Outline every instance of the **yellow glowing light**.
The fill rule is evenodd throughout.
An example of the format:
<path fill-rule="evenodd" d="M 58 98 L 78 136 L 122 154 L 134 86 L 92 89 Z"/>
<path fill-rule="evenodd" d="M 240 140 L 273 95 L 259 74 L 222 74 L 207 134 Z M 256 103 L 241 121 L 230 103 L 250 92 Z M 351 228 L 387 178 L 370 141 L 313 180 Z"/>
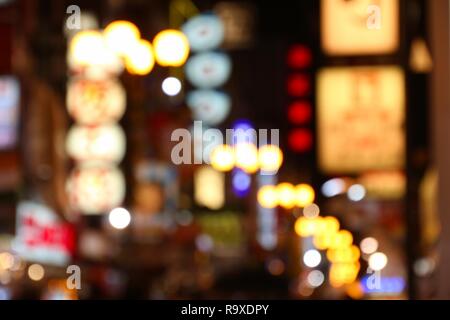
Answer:
<path fill-rule="evenodd" d="M 275 172 L 281 167 L 283 160 L 283 154 L 279 147 L 275 145 L 263 145 L 259 150 L 258 156 L 259 160 L 259 166 L 261 171 L 270 172 Z"/>
<path fill-rule="evenodd" d="M 164 30 L 157 34 L 153 41 L 156 60 L 159 65 L 163 66 L 167 66 L 178 67 L 184 64 L 188 58 L 189 52 L 189 43 L 187 38 L 182 32 L 177 30 L 170 29 L 168 30 Z"/>
<path fill-rule="evenodd" d="M 291 209 L 295 206 L 296 202 L 296 199 L 295 188 L 292 184 L 288 183 L 281 183 L 276 188 L 278 196 L 279 205 L 286 209 Z"/>
<path fill-rule="evenodd" d="M 305 237 L 314 236 L 318 234 L 319 233 L 322 226 L 322 219 L 321 217 L 313 218 L 299 217 L 301 218 L 298 218 L 294 226 L 294 228 L 297 234 L 301 237 Z"/>
<path fill-rule="evenodd" d="M 227 145 L 218 145 L 211 153 L 210 158 L 211 164 L 213 168 L 219 171 L 226 172 L 232 170 L 235 164 L 235 154 L 233 148 Z"/>
<path fill-rule="evenodd" d="M 8 252 L 4 252 L 0 254 L 0 270 L 3 269 L 7 270 L 8 269 L 12 268 L 14 264 L 14 259 L 13 255 Z"/>
<path fill-rule="evenodd" d="M 202 166 L 195 172 L 194 179 L 194 197 L 197 204 L 201 205 L 213 210 L 217 210 L 224 206 L 225 198 L 225 180 L 224 173 L 216 171 L 216 170 L 208 166 Z"/>
<path fill-rule="evenodd" d="M 397 170 L 404 167 L 405 159 L 405 134 L 403 126 L 405 117 L 405 78 L 403 70 L 395 66 L 376 66 L 372 67 L 339 67 L 325 68 L 318 73 L 317 89 L 318 153 L 319 166 L 322 171 L 329 174 L 353 174 L 370 170 Z M 360 147 L 363 142 L 364 148 Z"/>
<path fill-rule="evenodd" d="M 398 0 L 379 0 L 375 2 L 367 0 L 350 1 L 332 0 L 321 0 L 321 38 L 322 46 L 325 52 L 330 55 L 354 55 L 385 54 L 394 52 L 398 48 L 400 36 L 399 27 L 400 5 Z"/>
<path fill-rule="evenodd" d="M 235 146 L 236 166 L 248 173 L 254 173 L 258 170 L 259 166 L 258 159 L 258 151 L 257 147 L 253 144 L 249 143 L 240 143 Z"/>
<path fill-rule="evenodd" d="M 323 219 L 324 223 L 324 232 L 331 235 L 332 234 L 336 233 L 339 231 L 340 225 L 339 220 L 334 217 L 328 216 Z"/>
<path fill-rule="evenodd" d="M 323 233 L 321 234 L 317 234 L 314 236 L 313 243 L 316 248 L 320 250 L 324 250 L 328 249 L 331 245 L 334 234 Z"/>
<path fill-rule="evenodd" d="M 313 203 L 315 198 L 315 194 L 314 189 L 309 185 L 305 184 L 301 184 L 296 187 L 295 192 L 296 193 L 295 197 L 295 201 L 297 206 L 302 208 Z"/>
<path fill-rule="evenodd" d="M 126 56 L 125 61 L 125 65 L 128 72 L 132 74 L 141 75 L 145 75 L 150 73 L 154 66 L 155 62 L 154 56 L 151 44 L 145 40 L 141 40 L 134 44 L 133 48 Z"/>
<path fill-rule="evenodd" d="M 333 236 L 332 242 L 330 248 L 335 249 L 347 247 L 351 245 L 353 241 L 353 237 L 351 233 L 349 231 L 345 230 L 341 230 Z"/>
<path fill-rule="evenodd" d="M 278 204 L 278 200 L 276 188 L 275 186 L 267 185 L 265 186 L 264 186 L 258 191 L 257 198 L 259 205 L 264 208 L 270 208 L 268 209 L 275 208 Z"/>
<path fill-rule="evenodd" d="M 364 294 L 363 288 L 360 282 L 353 282 L 353 283 L 349 285 L 346 289 L 346 292 L 349 297 L 355 300 L 358 300 L 363 298 Z"/>
<path fill-rule="evenodd" d="M 347 247 L 338 249 L 332 249 L 327 251 L 327 256 L 328 260 L 334 263 L 349 263 L 356 262 L 358 261 L 360 257 L 360 253 L 359 248 L 353 245 L 351 247 Z"/>
<path fill-rule="evenodd" d="M 330 266 L 329 276 L 331 285 L 335 287 L 339 287 L 343 285 L 353 283 L 356 279 L 360 270 L 360 266 L 359 261 L 355 263 L 335 263 Z"/>
<path fill-rule="evenodd" d="M 135 44 L 139 41 L 140 37 L 140 32 L 138 28 L 132 22 L 121 20 L 111 22 L 105 29 L 103 33 L 105 38 L 106 46 L 116 54 L 126 58 L 129 54 L 133 54 L 136 49 Z"/>
<path fill-rule="evenodd" d="M 35 281 L 39 281 L 43 278 L 45 274 L 45 270 L 44 269 L 41 265 L 37 264 L 33 264 L 29 266 L 28 271 L 28 275 L 31 280 Z"/>

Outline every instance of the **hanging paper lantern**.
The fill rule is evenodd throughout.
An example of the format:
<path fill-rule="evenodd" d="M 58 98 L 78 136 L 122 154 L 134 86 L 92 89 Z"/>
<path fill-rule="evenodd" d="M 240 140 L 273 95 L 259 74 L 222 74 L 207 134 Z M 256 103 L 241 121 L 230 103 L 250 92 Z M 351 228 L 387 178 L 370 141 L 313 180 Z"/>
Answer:
<path fill-rule="evenodd" d="M 66 186 L 69 199 L 69 203 L 73 210 L 79 211 L 85 214 L 99 214 L 107 212 L 116 207 L 121 205 L 125 197 L 125 180 L 123 175 L 119 169 L 109 165 L 91 164 L 81 165 L 73 170 L 67 182 Z"/>
<path fill-rule="evenodd" d="M 167 66 L 178 67 L 183 65 L 186 61 L 188 57 L 189 53 L 189 43 L 187 38 L 181 31 L 169 29 L 170 30 L 164 30 L 157 34 L 154 39 L 153 43 L 155 55 L 156 60 L 159 65 L 167 67 Z"/>
<path fill-rule="evenodd" d="M 91 78 L 102 79 L 112 74 L 119 74 L 123 69 L 123 64 L 119 57 L 112 51 L 108 49 L 104 38 L 101 32 L 96 30 L 85 30 L 77 33 L 70 41 L 67 56 L 67 60 L 70 70 L 79 73 L 83 72 L 85 76 Z"/>
<path fill-rule="evenodd" d="M 213 52 L 209 52 L 205 53 L 200 53 L 189 59 L 185 68 L 187 78 L 191 83 L 193 85 L 199 88 L 207 89 L 221 86 L 229 79 L 231 72 L 231 62 L 229 56 L 224 54 Z"/>
<path fill-rule="evenodd" d="M 125 105 L 126 101 L 125 92 L 123 88 L 118 81 L 110 79 L 108 80 L 96 80 L 79 78 L 71 81 L 68 86 L 67 101 L 68 112 L 78 123 L 86 125 L 94 125 L 115 122 L 119 120 L 123 115 L 125 111 Z"/>
<path fill-rule="evenodd" d="M 191 108 L 193 112 L 193 116 L 194 120 L 200 120 L 204 122 L 208 125 L 217 125 L 223 122 L 230 112 L 231 102 L 230 98 L 227 94 L 220 92 L 212 90 L 197 90 L 189 93 L 187 97 L 187 105 Z"/>
<path fill-rule="evenodd" d="M 225 33 L 224 26 L 220 18 L 213 14 L 202 14 L 194 17 L 190 19 L 186 22 L 182 28 L 183 33 L 187 36 L 192 51 L 202 51 L 211 50 L 216 48 L 220 46 L 224 39 Z"/>
<path fill-rule="evenodd" d="M 126 142 L 125 135 L 121 127 L 112 123 L 111 125 L 91 126 L 73 126 L 70 130 L 67 136 L 66 148 L 69 156 L 79 162 L 92 161 L 103 161 L 115 163 L 119 163 L 123 159 L 125 152 L 125 148 Z"/>

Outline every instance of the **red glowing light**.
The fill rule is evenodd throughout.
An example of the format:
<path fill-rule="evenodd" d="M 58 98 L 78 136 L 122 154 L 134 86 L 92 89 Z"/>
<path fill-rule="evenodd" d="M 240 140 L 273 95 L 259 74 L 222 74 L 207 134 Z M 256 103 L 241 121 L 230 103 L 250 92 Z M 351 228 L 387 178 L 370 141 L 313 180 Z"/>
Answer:
<path fill-rule="evenodd" d="M 296 44 L 298 45 L 294 45 L 289 49 L 287 57 L 287 63 L 289 67 L 301 69 L 302 68 L 306 68 L 310 66 L 312 61 L 312 54 L 309 48 L 303 45 Z"/>
<path fill-rule="evenodd" d="M 289 95 L 297 97 L 302 97 L 307 95 L 310 91 L 310 81 L 307 75 L 303 74 L 292 74 L 288 79 L 287 86 L 287 90 L 289 94 Z"/>
<path fill-rule="evenodd" d="M 295 124 L 304 124 L 310 122 L 312 117 L 312 109 L 310 104 L 306 101 L 296 101 L 291 104 L 288 109 L 288 117 L 290 121 L 291 122 Z"/>
<path fill-rule="evenodd" d="M 311 131 L 307 129 L 295 129 L 289 134 L 288 141 L 289 145 L 292 151 L 301 153 L 302 152 L 306 152 L 311 150 L 313 145 L 313 137 Z"/>

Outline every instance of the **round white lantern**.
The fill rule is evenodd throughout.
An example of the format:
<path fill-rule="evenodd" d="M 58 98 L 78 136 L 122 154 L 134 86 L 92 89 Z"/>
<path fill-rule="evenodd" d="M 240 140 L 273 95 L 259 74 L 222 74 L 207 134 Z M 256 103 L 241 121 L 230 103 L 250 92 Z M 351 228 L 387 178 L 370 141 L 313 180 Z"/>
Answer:
<path fill-rule="evenodd" d="M 190 19 L 183 25 L 182 30 L 187 37 L 189 41 L 190 47 L 192 51 L 202 51 L 211 50 L 217 48 L 223 42 L 225 33 L 223 24 L 220 18 L 213 14 L 200 14 Z"/>
<path fill-rule="evenodd" d="M 116 80 L 109 79 L 107 80 L 96 80 L 81 78 L 77 78 L 68 83 L 67 104 L 69 114 L 79 123 L 85 125 L 95 125 L 116 122 L 122 117 L 125 111 L 126 101 L 125 91 L 120 83 Z"/>
<path fill-rule="evenodd" d="M 186 100 L 187 104 L 193 112 L 193 118 L 196 120 L 200 120 L 206 123 L 206 124 L 214 126 L 219 124 L 225 120 L 229 113 L 231 105 L 231 101 L 230 97 L 226 94 L 218 91 L 210 90 L 197 90 L 189 93 Z"/>
<path fill-rule="evenodd" d="M 198 54 L 188 60 L 185 69 L 187 78 L 191 84 L 199 88 L 208 89 L 218 87 L 224 84 L 229 79 L 231 72 L 231 61 L 228 55 L 215 52 L 207 52 Z"/>
<path fill-rule="evenodd" d="M 67 191 L 70 205 L 73 210 L 79 211 L 85 214 L 99 214 L 107 212 L 116 207 L 120 206 L 124 200 L 125 196 L 125 180 L 121 171 L 117 168 L 113 166 L 90 163 L 76 167 L 72 172 L 67 182 Z"/>
<path fill-rule="evenodd" d="M 124 132 L 120 126 L 113 124 L 105 124 L 107 125 L 93 126 L 78 126 L 76 125 L 71 128 L 67 136 L 66 147 L 68 155 L 78 162 L 93 161 L 100 161 L 118 163 L 122 160 L 125 154 L 126 144 L 126 140 Z"/>

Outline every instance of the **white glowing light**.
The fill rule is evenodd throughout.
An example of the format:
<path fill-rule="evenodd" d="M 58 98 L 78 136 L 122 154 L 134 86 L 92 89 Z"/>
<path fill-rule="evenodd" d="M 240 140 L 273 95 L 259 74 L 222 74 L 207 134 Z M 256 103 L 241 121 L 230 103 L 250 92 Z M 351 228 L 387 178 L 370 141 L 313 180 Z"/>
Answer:
<path fill-rule="evenodd" d="M 388 259 L 386 255 L 384 253 L 380 252 L 376 252 L 369 257 L 369 262 L 368 260 L 369 266 L 370 268 L 375 271 L 379 271 L 383 269 L 387 265 Z"/>
<path fill-rule="evenodd" d="M 112 226 L 117 229 L 123 229 L 127 227 L 130 224 L 131 220 L 131 216 L 129 212 L 125 209 L 123 208 L 114 208 L 109 214 L 109 221 Z"/>
<path fill-rule="evenodd" d="M 360 244 L 361 251 L 366 254 L 371 254 L 377 251 L 378 247 L 378 242 L 375 238 L 371 237 L 366 237 L 368 238 L 363 239 Z"/>
<path fill-rule="evenodd" d="M 39 281 L 43 278 L 45 274 L 45 270 L 44 269 L 41 265 L 37 264 L 33 264 L 29 266 L 28 271 L 28 275 L 31 280 L 35 281 Z"/>
<path fill-rule="evenodd" d="M 360 201 L 364 198 L 366 194 L 366 190 L 364 187 L 364 186 L 357 184 L 353 185 L 348 189 L 347 195 L 350 200 L 356 202 Z"/>
<path fill-rule="evenodd" d="M 162 84 L 162 89 L 165 94 L 170 96 L 174 96 L 178 94 L 181 91 L 182 85 L 179 79 L 178 79 L 174 77 L 169 77 L 165 79 Z"/>
<path fill-rule="evenodd" d="M 329 197 L 333 197 L 338 195 L 344 192 L 345 188 L 345 184 L 344 180 L 338 178 L 329 180 L 323 184 L 321 190 L 324 196 Z"/>
<path fill-rule="evenodd" d="M 311 204 L 307 206 L 303 209 L 303 215 L 308 218 L 315 218 L 319 216 L 320 210 L 319 206 L 315 204 Z"/>
<path fill-rule="evenodd" d="M 320 264 L 322 259 L 321 255 L 318 250 L 312 249 L 307 251 L 306 251 L 303 257 L 303 261 L 306 266 L 312 268 L 316 267 Z"/>
<path fill-rule="evenodd" d="M 313 288 L 316 288 L 322 285 L 325 279 L 324 275 L 321 271 L 317 270 L 313 270 L 308 274 L 307 279 L 308 285 Z"/>

